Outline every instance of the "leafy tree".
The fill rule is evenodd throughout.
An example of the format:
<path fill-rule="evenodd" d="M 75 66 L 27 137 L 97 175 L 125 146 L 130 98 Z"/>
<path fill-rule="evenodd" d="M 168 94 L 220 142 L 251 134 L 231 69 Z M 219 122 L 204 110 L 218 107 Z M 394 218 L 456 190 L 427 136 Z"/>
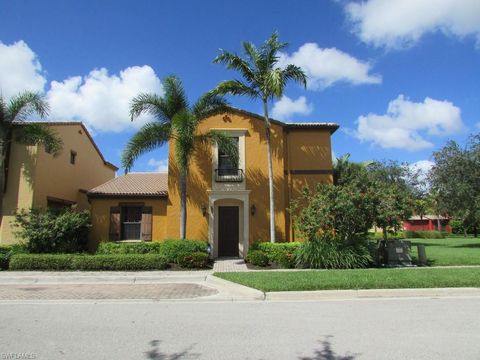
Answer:
<path fill-rule="evenodd" d="M 186 204 L 187 196 L 187 188 L 188 168 L 191 156 L 195 149 L 195 144 L 199 141 L 214 143 L 227 154 L 231 156 L 234 162 L 238 162 L 238 150 L 236 144 L 228 135 L 221 132 L 211 130 L 203 134 L 198 134 L 198 126 L 203 119 L 216 114 L 228 111 L 227 103 L 222 97 L 207 93 L 200 97 L 192 106 L 188 106 L 188 101 L 181 82 L 176 76 L 168 76 L 163 81 L 165 93 L 163 97 L 155 94 L 142 93 L 133 98 L 130 105 L 130 113 L 132 120 L 142 114 L 148 113 L 154 116 L 155 121 L 145 124 L 131 139 L 122 153 L 122 164 L 127 172 L 131 169 L 136 159 L 143 154 L 161 146 L 171 140 L 175 140 L 175 157 L 180 173 L 180 237 L 185 240 L 186 234 L 187 208 Z"/>
<path fill-rule="evenodd" d="M 431 170 L 430 175 L 430 179 L 433 191 L 437 194 L 438 203 L 440 208 L 457 218 L 462 220 L 464 229 L 472 228 L 475 236 L 477 235 L 480 224 L 480 134 L 470 136 L 465 147 L 462 148 L 459 144 L 454 141 L 450 141 L 441 149 L 433 154 L 435 164 Z"/>
<path fill-rule="evenodd" d="M 371 190 L 374 195 L 375 201 L 374 221 L 376 226 L 382 228 L 384 240 L 387 240 L 387 233 L 388 229 L 392 229 L 396 232 L 401 228 L 403 221 L 412 215 L 415 204 L 416 185 L 418 185 L 417 174 L 412 172 L 410 168 L 406 165 L 401 165 L 393 161 L 388 162 L 375 162 L 370 165 L 368 170 L 371 184 Z"/>
<path fill-rule="evenodd" d="M 26 122 L 30 116 L 36 115 L 44 119 L 48 114 L 49 106 L 41 94 L 26 91 L 12 97 L 8 102 L 0 94 L 0 223 L 3 215 L 2 206 L 5 187 L 5 166 L 7 154 L 12 141 L 16 141 L 28 145 L 42 145 L 47 152 L 55 155 L 59 154 L 62 148 L 62 140 L 57 136 L 56 132 L 44 124 L 38 123 Z"/>
<path fill-rule="evenodd" d="M 266 135 L 269 179 L 270 214 L 270 241 L 275 243 L 275 212 L 273 179 L 272 160 L 271 137 L 271 125 L 268 110 L 269 101 L 282 96 L 287 83 L 292 80 L 306 86 L 307 77 L 301 68 L 295 65 L 290 64 L 282 68 L 278 66 L 279 56 L 279 51 L 287 47 L 289 44 L 279 42 L 278 33 L 273 33 L 267 41 L 259 48 L 250 42 L 243 42 L 243 48 L 245 57 L 223 50 L 220 53 L 214 60 L 215 63 L 220 63 L 225 64 L 227 68 L 238 71 L 244 80 L 230 80 L 221 82 L 213 91 L 214 94 L 229 94 L 234 95 L 247 96 L 253 99 L 259 99 L 263 102 L 265 131 Z"/>

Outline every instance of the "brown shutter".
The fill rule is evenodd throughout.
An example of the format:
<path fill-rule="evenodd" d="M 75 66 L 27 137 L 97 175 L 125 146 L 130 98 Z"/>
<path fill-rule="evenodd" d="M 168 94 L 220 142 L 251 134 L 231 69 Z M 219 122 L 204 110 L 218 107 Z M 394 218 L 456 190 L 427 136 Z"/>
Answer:
<path fill-rule="evenodd" d="M 109 240 L 112 241 L 119 241 L 120 239 L 121 221 L 120 216 L 121 208 L 119 207 L 111 207 L 110 210 L 110 221 L 109 236 Z"/>
<path fill-rule="evenodd" d="M 141 233 L 141 240 L 147 241 L 151 241 L 152 239 L 152 207 L 142 207 L 142 212 Z"/>

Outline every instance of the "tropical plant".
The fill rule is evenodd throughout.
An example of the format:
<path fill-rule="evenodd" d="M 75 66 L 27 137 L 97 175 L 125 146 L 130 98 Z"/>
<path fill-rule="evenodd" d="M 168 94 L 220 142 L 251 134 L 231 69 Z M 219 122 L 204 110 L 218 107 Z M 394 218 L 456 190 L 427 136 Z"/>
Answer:
<path fill-rule="evenodd" d="M 7 159 L 8 150 L 13 140 L 27 145 L 42 145 L 46 152 L 58 155 L 62 148 L 62 142 L 54 130 L 42 123 L 26 122 L 33 114 L 43 118 L 48 115 L 49 107 L 41 94 L 27 91 L 14 96 L 8 101 L 0 95 L 0 223 L 3 214 L 2 207 L 4 191 L 5 191 L 5 166 Z"/>
<path fill-rule="evenodd" d="M 162 80 L 165 92 L 164 96 L 147 93 L 142 93 L 133 98 L 130 105 L 130 115 L 132 120 L 143 114 L 150 114 L 156 119 L 146 124 L 131 138 L 122 154 L 122 164 L 127 172 L 131 169 L 136 159 L 143 154 L 161 146 L 171 140 L 175 141 L 175 157 L 180 173 L 180 237 L 185 240 L 186 234 L 187 206 L 186 208 L 188 168 L 190 159 L 198 142 L 216 143 L 220 149 L 231 157 L 234 162 L 238 162 L 238 149 L 236 143 L 225 133 L 212 130 L 202 134 L 198 134 L 198 126 L 203 119 L 216 114 L 228 111 L 228 104 L 222 97 L 208 93 L 200 97 L 192 106 L 188 106 L 188 101 L 181 82 L 176 76 L 169 76 Z"/>
<path fill-rule="evenodd" d="M 302 84 L 306 87 L 307 77 L 301 68 L 292 64 L 287 65 L 283 68 L 279 66 L 279 51 L 287 47 L 287 43 L 279 42 L 278 33 L 273 33 L 267 41 L 258 49 L 252 42 L 243 42 L 243 47 L 245 54 L 245 58 L 233 53 L 224 50 L 214 59 L 214 63 L 220 63 L 225 64 L 227 68 L 240 72 L 244 80 L 230 80 L 221 82 L 211 93 L 223 95 L 229 94 L 234 95 L 247 96 L 253 99 L 260 99 L 263 103 L 267 150 L 269 185 L 270 209 L 270 241 L 275 243 L 275 214 L 271 140 L 271 124 L 268 111 L 268 103 L 274 98 L 278 98 L 282 96 L 287 83 L 291 80 Z"/>

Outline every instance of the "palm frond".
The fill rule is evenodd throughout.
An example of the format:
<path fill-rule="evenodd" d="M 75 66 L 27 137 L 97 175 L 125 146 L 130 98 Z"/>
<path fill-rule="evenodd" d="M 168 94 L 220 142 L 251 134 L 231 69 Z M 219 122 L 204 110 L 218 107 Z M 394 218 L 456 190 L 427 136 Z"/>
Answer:
<path fill-rule="evenodd" d="M 247 81 L 251 82 L 255 81 L 255 74 L 249 63 L 236 54 L 228 52 L 224 50 L 221 50 L 221 53 L 214 59 L 214 63 L 220 63 L 225 64 L 228 69 L 238 70 Z"/>
<path fill-rule="evenodd" d="M 175 137 L 175 157 L 180 170 L 185 171 L 188 169 L 188 165 L 190 158 L 190 156 L 194 149 L 194 140 L 197 127 L 197 120 L 193 114 L 185 110 L 176 114 L 172 120 L 172 131 Z"/>
<path fill-rule="evenodd" d="M 49 105 L 45 100 L 43 94 L 27 91 L 26 91 L 13 97 L 10 101 L 7 107 L 5 121 L 10 123 L 17 122 L 22 122 L 26 120 L 33 114 L 37 114 L 41 118 L 47 117 L 49 110 Z"/>
<path fill-rule="evenodd" d="M 183 85 L 180 79 L 173 75 L 171 75 L 164 78 L 162 82 L 165 92 L 164 97 L 166 108 L 166 114 L 170 120 L 179 112 L 188 108 L 188 100 L 184 90 Z"/>
<path fill-rule="evenodd" d="M 197 121 L 199 121 L 205 118 L 222 113 L 227 112 L 229 108 L 229 104 L 222 96 L 214 95 L 209 92 L 200 97 L 194 105 L 193 104 L 192 111 L 193 115 L 196 117 Z"/>
<path fill-rule="evenodd" d="M 164 101 L 161 97 L 156 94 L 146 93 L 141 93 L 136 96 L 130 101 L 130 116 L 132 121 L 136 118 L 143 114 L 150 114 L 154 116 L 159 122 L 163 123 L 167 123 L 171 120 L 168 116 L 168 109 Z"/>
<path fill-rule="evenodd" d="M 288 43 L 280 43 L 278 37 L 278 32 L 273 32 L 270 38 L 266 40 L 260 49 L 261 59 L 261 67 L 264 72 L 268 71 L 273 69 L 278 61 L 278 52 L 288 46 Z"/>
<path fill-rule="evenodd" d="M 199 136 L 200 141 L 205 142 L 212 144 L 216 144 L 220 150 L 226 154 L 232 159 L 233 163 L 238 165 L 239 161 L 239 156 L 238 143 L 231 138 L 227 133 L 216 130 L 211 130 L 206 133 Z"/>
<path fill-rule="evenodd" d="M 38 123 L 24 123 L 16 126 L 15 136 L 15 140 L 21 143 L 28 145 L 42 145 L 47 153 L 53 154 L 55 156 L 59 155 L 63 147 L 63 142 L 58 133 L 48 126 L 44 124 Z"/>
<path fill-rule="evenodd" d="M 209 93 L 216 95 L 228 95 L 226 94 L 235 95 L 242 95 L 251 97 L 252 99 L 259 98 L 261 94 L 254 86 L 250 86 L 238 80 L 227 80 L 229 81 L 224 81 L 218 84 L 216 88 Z"/>
<path fill-rule="evenodd" d="M 1 95 L 0 98 L 0 128 L 5 123 L 7 114 L 7 105 L 5 101 Z"/>
<path fill-rule="evenodd" d="M 283 71 L 285 79 L 288 83 L 288 80 L 292 80 L 302 85 L 306 88 L 307 84 L 307 76 L 303 70 L 298 66 L 296 65 L 291 64 L 287 65 Z"/>
<path fill-rule="evenodd" d="M 122 153 L 122 165 L 127 173 L 130 170 L 137 158 L 143 154 L 163 145 L 169 140 L 171 133 L 171 125 L 168 123 L 162 123 L 152 122 L 144 125 L 130 140 Z"/>

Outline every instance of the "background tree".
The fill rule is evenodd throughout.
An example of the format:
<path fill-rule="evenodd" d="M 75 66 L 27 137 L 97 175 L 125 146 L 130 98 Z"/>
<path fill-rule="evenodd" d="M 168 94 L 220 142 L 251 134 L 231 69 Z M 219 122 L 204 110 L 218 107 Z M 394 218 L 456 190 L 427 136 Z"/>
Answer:
<path fill-rule="evenodd" d="M 429 175 L 433 190 L 437 195 L 438 202 L 441 209 L 458 218 L 462 221 L 464 229 L 472 228 L 475 236 L 478 236 L 478 229 L 480 225 L 480 134 L 470 136 L 464 149 L 454 141 L 450 141 L 441 149 L 433 154 L 435 164 L 431 170 Z"/>
<path fill-rule="evenodd" d="M 56 132 L 45 124 L 30 122 L 26 122 L 31 116 L 36 115 L 42 118 L 48 116 L 49 106 L 41 94 L 27 91 L 12 97 L 8 102 L 0 95 L 0 224 L 3 216 L 3 197 L 5 189 L 6 174 L 5 170 L 6 157 L 10 146 L 13 140 L 28 145 L 42 145 L 47 153 L 51 153 L 55 155 L 59 154 L 62 148 L 62 140 L 57 136 Z"/>
<path fill-rule="evenodd" d="M 235 142 L 226 134 L 218 131 L 209 131 L 203 134 L 198 134 L 198 126 L 203 119 L 216 114 L 228 111 L 227 103 L 222 97 L 210 94 L 203 95 L 190 107 L 181 81 L 176 76 L 168 76 L 163 81 L 165 93 L 163 97 L 155 94 L 142 93 L 132 99 L 130 106 L 130 115 L 132 119 L 146 113 L 153 115 L 155 121 L 145 124 L 131 139 L 122 153 L 122 164 L 127 172 L 131 169 L 136 159 L 141 155 L 165 144 L 170 140 L 175 140 L 175 157 L 180 173 L 180 237 L 185 240 L 186 234 L 187 210 L 186 202 L 187 196 L 187 183 L 189 162 L 198 141 L 214 143 L 223 151 L 231 157 L 235 163 L 238 163 L 238 149 Z"/>
<path fill-rule="evenodd" d="M 278 66 L 279 56 L 279 51 L 287 47 L 289 44 L 279 42 L 277 33 L 273 33 L 264 43 L 260 48 L 256 48 L 251 42 L 243 42 L 244 58 L 236 54 L 222 50 L 214 60 L 215 63 L 220 63 L 225 64 L 227 68 L 238 71 L 244 80 L 231 80 L 220 82 L 212 93 L 224 95 L 226 94 L 247 96 L 253 99 L 259 99 L 263 102 L 265 131 L 267 146 L 268 173 L 269 181 L 270 213 L 270 241 L 275 243 L 275 212 L 272 157 L 270 121 L 268 109 L 269 101 L 276 97 L 278 98 L 283 95 L 286 84 L 291 80 L 299 83 L 306 87 L 306 76 L 300 67 L 290 64 L 282 68 Z"/>

